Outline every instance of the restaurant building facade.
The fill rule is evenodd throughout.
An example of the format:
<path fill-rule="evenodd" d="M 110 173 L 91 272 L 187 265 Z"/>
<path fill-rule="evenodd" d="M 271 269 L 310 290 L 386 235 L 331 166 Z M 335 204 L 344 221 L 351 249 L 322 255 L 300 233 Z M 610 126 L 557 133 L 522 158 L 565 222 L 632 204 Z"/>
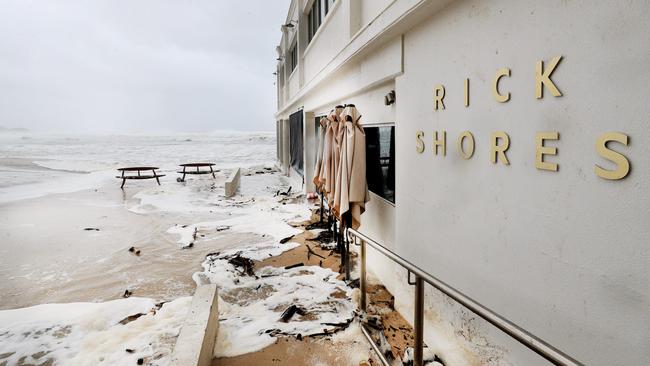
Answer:
<path fill-rule="evenodd" d="M 368 179 L 370 195 L 359 231 L 524 329 L 586 365 L 644 365 L 650 360 L 650 108 L 648 97 L 650 81 L 650 2 L 642 0 L 623 2 L 503 0 L 292 0 L 278 47 L 276 121 L 279 163 L 289 176 L 304 183 L 304 191 L 314 191 L 312 180 L 318 145 L 318 119 L 340 104 L 354 103 L 362 116 L 360 122 L 366 131 Z M 425 342 L 450 365 L 544 365 L 548 362 L 436 289 L 425 289 Z M 407 284 L 407 270 L 369 248 L 369 271 L 395 295 L 397 310 L 412 321 L 413 288 Z"/>

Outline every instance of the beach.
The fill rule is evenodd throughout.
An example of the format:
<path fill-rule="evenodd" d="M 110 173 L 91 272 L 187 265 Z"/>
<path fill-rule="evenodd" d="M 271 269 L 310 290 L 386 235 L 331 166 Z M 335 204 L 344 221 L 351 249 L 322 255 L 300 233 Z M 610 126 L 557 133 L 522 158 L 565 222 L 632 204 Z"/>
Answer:
<path fill-rule="evenodd" d="M 302 245 L 287 238 L 305 232 L 304 224 L 310 220 L 317 205 L 305 199 L 300 186 L 291 186 L 291 180 L 277 171 L 272 161 L 276 146 L 272 133 L 225 133 L 203 135 L 76 137 L 46 136 L 4 136 L 0 157 L 0 287 L 0 365 L 54 364 L 59 365 L 134 365 L 141 359 L 145 365 L 166 365 L 197 284 L 216 283 L 219 289 L 220 329 L 214 357 L 236 357 L 276 344 L 278 337 L 315 335 L 345 329 L 354 317 L 353 290 L 326 266 L 302 266 L 288 270 L 281 266 L 257 266 L 253 276 L 242 275 L 232 256 L 260 263 Z M 128 181 L 123 191 L 114 169 L 130 165 L 156 165 L 164 175 L 159 186 L 154 180 Z M 178 182 L 178 164 L 194 161 L 215 161 L 216 179 L 204 174 Z M 243 168 L 239 193 L 231 198 L 224 197 L 224 182 L 235 167 Z M 299 321 L 278 322 L 279 313 L 292 303 L 297 303 L 311 315 Z M 349 349 L 360 346 L 363 352 L 350 352 L 355 364 L 369 357 L 369 345 L 360 343 L 358 333 L 339 342 Z"/>

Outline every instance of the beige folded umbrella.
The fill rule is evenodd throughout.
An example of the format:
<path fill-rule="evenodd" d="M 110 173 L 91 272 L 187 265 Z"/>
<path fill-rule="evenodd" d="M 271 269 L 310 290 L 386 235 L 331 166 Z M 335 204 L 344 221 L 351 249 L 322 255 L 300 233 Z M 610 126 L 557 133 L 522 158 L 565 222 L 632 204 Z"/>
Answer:
<path fill-rule="evenodd" d="M 319 122 L 320 122 L 320 131 L 318 144 L 317 157 L 314 173 L 313 180 L 315 186 L 318 191 L 322 191 L 321 173 L 323 158 L 323 153 L 325 138 L 325 133 L 327 128 L 328 122 L 327 117 L 322 117 Z"/>
<path fill-rule="evenodd" d="M 365 133 L 358 123 L 360 116 L 354 105 L 348 105 L 340 115 L 341 123 L 338 136 L 341 150 L 340 162 L 338 166 L 337 177 L 335 188 L 335 196 L 333 202 L 333 211 L 341 219 L 348 213 L 351 218 L 350 227 L 357 229 L 361 223 L 361 215 L 365 210 L 365 205 L 369 200 L 369 196 L 366 178 L 366 166 Z"/>
<path fill-rule="evenodd" d="M 328 126 L 325 135 L 323 153 L 323 159 L 321 169 L 320 181 L 327 198 L 329 207 L 331 207 L 334 198 L 334 194 L 336 173 L 340 156 L 340 148 L 336 139 L 339 128 L 338 115 L 342 110 L 341 106 L 332 111 L 328 117 Z"/>

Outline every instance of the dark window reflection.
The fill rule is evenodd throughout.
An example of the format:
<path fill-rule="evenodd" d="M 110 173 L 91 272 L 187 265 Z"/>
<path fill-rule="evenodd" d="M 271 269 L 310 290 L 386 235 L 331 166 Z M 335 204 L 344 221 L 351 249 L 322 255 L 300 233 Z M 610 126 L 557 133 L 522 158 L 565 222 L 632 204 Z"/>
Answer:
<path fill-rule="evenodd" d="M 394 126 L 380 127 L 364 127 L 366 138 L 366 170 L 368 186 L 369 190 L 395 204 L 395 169 Z"/>

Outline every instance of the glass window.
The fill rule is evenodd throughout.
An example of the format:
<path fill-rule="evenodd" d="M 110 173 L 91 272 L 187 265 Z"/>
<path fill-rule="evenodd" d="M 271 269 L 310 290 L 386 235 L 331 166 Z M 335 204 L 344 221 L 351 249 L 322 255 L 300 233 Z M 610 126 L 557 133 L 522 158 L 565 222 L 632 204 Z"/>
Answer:
<path fill-rule="evenodd" d="M 368 189 L 372 192 L 395 204 L 395 150 L 394 146 L 395 140 L 395 126 L 374 126 L 372 127 L 364 127 L 366 138 L 366 173 L 368 185 Z"/>
<path fill-rule="evenodd" d="M 310 43 L 332 6 L 334 2 L 333 0 L 314 0 L 308 14 L 308 43 Z"/>
<path fill-rule="evenodd" d="M 293 72 L 297 65 L 297 59 L 298 61 L 297 52 L 297 42 L 294 42 L 289 52 L 289 62 L 290 72 Z"/>
<path fill-rule="evenodd" d="M 314 33 L 313 30 L 313 13 L 310 11 L 308 15 L 308 43 L 310 42 L 312 38 Z"/>

